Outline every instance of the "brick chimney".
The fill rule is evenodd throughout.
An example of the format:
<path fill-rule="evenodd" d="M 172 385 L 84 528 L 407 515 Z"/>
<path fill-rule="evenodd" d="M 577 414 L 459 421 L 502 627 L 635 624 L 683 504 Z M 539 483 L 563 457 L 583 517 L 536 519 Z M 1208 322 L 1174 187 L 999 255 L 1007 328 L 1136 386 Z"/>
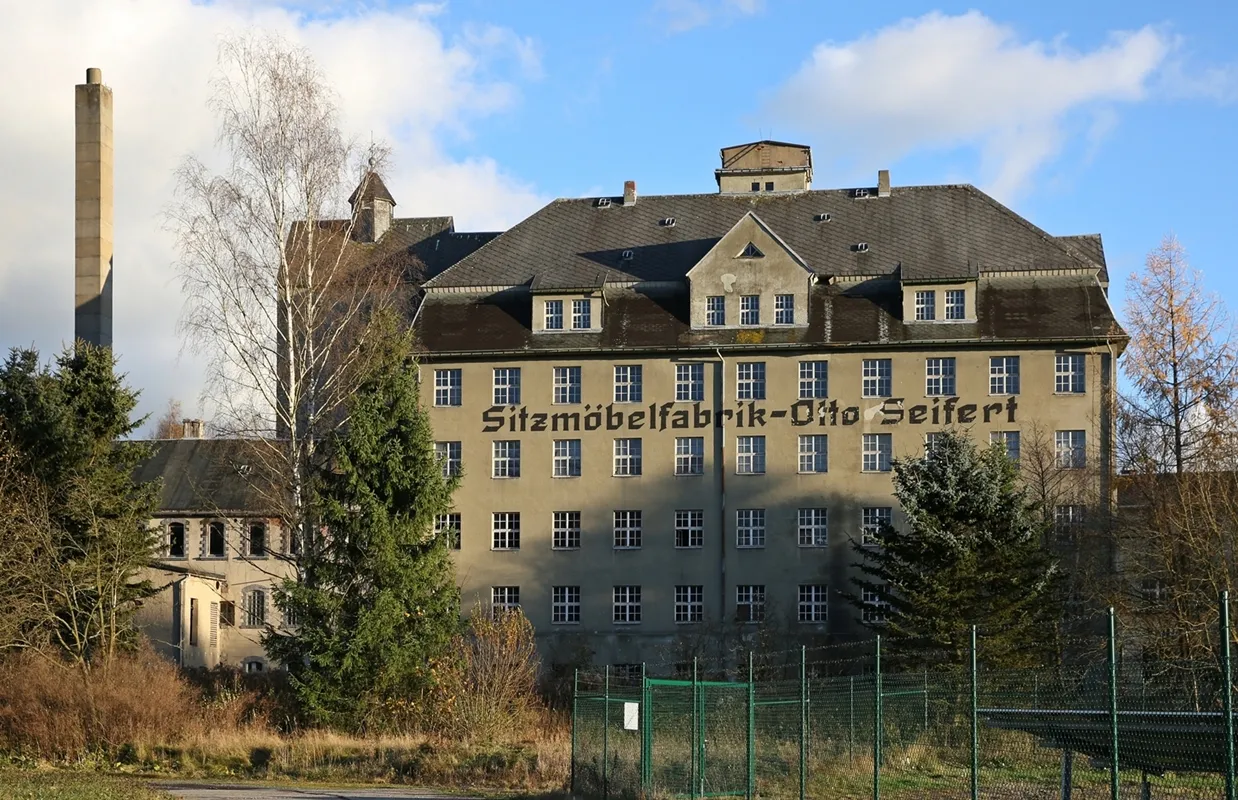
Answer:
<path fill-rule="evenodd" d="M 203 419 L 185 419 L 182 421 L 183 433 L 182 438 L 187 439 L 204 439 L 205 423 Z"/>
<path fill-rule="evenodd" d="M 624 182 L 624 190 L 623 203 L 625 206 L 634 205 L 637 199 L 636 182 L 633 180 L 629 180 Z"/>
<path fill-rule="evenodd" d="M 89 68 L 86 75 L 86 83 L 75 86 L 75 338 L 100 347 L 112 347 L 113 190 L 113 96 L 110 88 L 102 84 L 101 69 Z"/>

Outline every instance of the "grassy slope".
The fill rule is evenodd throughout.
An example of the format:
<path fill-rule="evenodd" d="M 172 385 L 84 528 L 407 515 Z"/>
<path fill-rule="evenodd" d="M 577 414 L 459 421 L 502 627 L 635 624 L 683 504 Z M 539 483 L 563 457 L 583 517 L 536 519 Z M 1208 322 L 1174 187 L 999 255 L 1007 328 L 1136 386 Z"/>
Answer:
<path fill-rule="evenodd" d="M 162 800 L 171 796 L 134 779 L 86 773 L 17 771 L 0 771 L 0 796 L 14 800 Z"/>

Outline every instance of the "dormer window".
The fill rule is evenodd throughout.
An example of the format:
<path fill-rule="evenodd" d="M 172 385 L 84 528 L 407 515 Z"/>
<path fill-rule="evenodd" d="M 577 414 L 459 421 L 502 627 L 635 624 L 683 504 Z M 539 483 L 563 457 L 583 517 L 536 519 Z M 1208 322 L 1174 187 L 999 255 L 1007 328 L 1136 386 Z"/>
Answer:
<path fill-rule="evenodd" d="M 591 320 L 591 301 L 588 299 L 577 299 L 572 301 L 572 330 L 587 330 L 592 327 Z"/>
<path fill-rule="evenodd" d="M 564 312 L 562 300 L 546 300 L 545 306 L 544 328 L 547 330 L 562 330 L 564 326 Z"/>
<path fill-rule="evenodd" d="M 918 321 L 932 321 L 936 319 L 935 310 L 935 291 L 917 291 L 915 294 L 915 319 Z"/>
<path fill-rule="evenodd" d="M 947 290 L 945 293 L 945 318 L 948 320 L 961 320 L 965 319 L 965 290 Z"/>
<path fill-rule="evenodd" d="M 741 309 L 740 324 L 744 326 L 755 326 L 760 324 L 760 295 L 746 295 L 741 297 Z"/>

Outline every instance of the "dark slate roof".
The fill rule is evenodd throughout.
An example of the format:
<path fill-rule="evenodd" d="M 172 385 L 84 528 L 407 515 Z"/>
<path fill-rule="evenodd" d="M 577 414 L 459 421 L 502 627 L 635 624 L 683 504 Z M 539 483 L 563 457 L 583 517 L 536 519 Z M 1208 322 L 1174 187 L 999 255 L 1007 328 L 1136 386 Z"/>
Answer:
<path fill-rule="evenodd" d="M 351 240 L 346 243 L 346 259 L 354 266 L 374 266 L 393 263 L 401 267 L 409 283 L 418 284 L 437 275 L 498 236 L 497 232 L 455 233 L 453 217 L 394 218 L 390 227 L 378 242 L 369 243 Z M 322 223 L 321 227 L 341 233 L 347 229 L 347 220 L 335 220 Z"/>
<path fill-rule="evenodd" d="M 530 353 L 565 351 L 648 351 L 690 349 L 783 347 L 821 349 L 839 347 L 1006 341 L 1021 340 L 1093 341 L 1125 337 L 1113 316 L 1101 285 L 1090 274 L 986 277 L 979 282 L 977 323 L 903 324 L 901 289 L 897 280 L 882 278 L 831 284 L 819 283 L 811 289 L 808 327 L 792 328 L 690 330 L 687 286 L 608 288 L 602 331 L 595 333 L 531 333 L 531 302 L 528 289 L 515 288 L 487 294 L 430 293 L 421 308 L 418 332 L 430 358 L 470 353 Z"/>
<path fill-rule="evenodd" d="M 355 204 L 359 200 L 371 200 L 376 198 L 385 200 L 395 206 L 395 201 L 379 174 L 370 170 L 362 179 L 347 201 L 351 204 Z"/>
<path fill-rule="evenodd" d="M 708 194 L 641 197 L 634 205 L 622 205 L 617 197 L 603 209 L 596 198 L 556 200 L 427 283 L 431 287 L 487 287 L 527 285 L 536 278 L 540 290 L 596 285 L 598 272 L 604 272 L 607 282 L 678 281 L 747 211 L 753 211 L 818 273 L 833 276 L 891 275 L 898 271 L 905 282 L 971 278 L 982 272 L 1103 268 L 1089 253 L 1100 248 L 1083 237 L 1053 237 L 970 185 L 895 187 L 889 197 L 856 197 L 853 189 L 760 194 Z M 818 214 L 830 214 L 828 223 L 814 220 Z M 622 259 L 624 250 L 633 250 L 633 259 Z M 674 226 L 663 225 L 666 218 L 675 218 Z M 867 243 L 863 253 L 855 245 Z"/>
<path fill-rule="evenodd" d="M 255 489 L 251 478 L 259 472 L 260 458 L 255 448 L 265 446 L 252 441 L 228 439 L 153 440 L 154 454 L 135 473 L 135 482 L 163 481 L 160 507 L 160 515 L 195 514 L 232 514 L 261 513 L 261 509 L 270 508 L 271 502 Z"/>

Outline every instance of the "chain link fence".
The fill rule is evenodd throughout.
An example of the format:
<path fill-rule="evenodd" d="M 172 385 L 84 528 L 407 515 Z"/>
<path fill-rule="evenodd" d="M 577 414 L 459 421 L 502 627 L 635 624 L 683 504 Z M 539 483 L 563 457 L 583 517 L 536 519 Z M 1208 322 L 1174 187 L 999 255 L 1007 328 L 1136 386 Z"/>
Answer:
<path fill-rule="evenodd" d="M 659 665 L 576 673 L 572 720 L 572 794 L 600 798 L 810 797 L 843 800 L 947 798 L 1072 799 L 1235 798 L 1233 689 L 1227 597 L 1222 605 L 1222 635 L 1215 661 L 1151 661 L 1119 643 L 1112 611 L 1107 635 L 1064 641 L 1059 665 L 1018 671 L 984 667 L 984 640 L 973 632 L 966 665 L 910 670 L 880 640 L 776 653 L 748 653 L 728 663 Z"/>

